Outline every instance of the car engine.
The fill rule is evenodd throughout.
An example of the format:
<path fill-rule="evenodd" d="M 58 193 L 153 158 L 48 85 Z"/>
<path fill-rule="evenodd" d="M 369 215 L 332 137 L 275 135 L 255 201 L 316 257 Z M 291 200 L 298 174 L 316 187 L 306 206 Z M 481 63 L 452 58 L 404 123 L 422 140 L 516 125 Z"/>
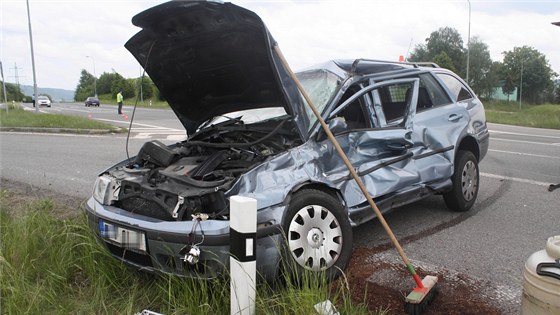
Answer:
<path fill-rule="evenodd" d="M 221 123 L 202 128 L 185 141 L 168 147 L 161 142 L 156 140 L 145 143 L 134 160 L 109 172 L 110 176 L 116 179 L 117 184 L 115 206 L 130 212 L 144 215 L 152 218 L 169 221 L 178 220 L 190 220 L 193 214 L 204 213 L 215 219 L 226 218 L 229 212 L 229 203 L 225 194 L 240 176 L 255 166 L 288 149 L 302 143 L 290 119 L 285 116 L 281 119 L 275 119 L 248 125 L 240 119 L 229 118 Z"/>

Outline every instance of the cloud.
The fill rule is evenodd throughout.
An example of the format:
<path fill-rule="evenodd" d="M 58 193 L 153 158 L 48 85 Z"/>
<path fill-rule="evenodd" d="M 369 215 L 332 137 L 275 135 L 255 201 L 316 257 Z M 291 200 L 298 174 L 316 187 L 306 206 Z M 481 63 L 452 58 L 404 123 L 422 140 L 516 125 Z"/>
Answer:
<path fill-rule="evenodd" d="M 243 0 L 233 2 L 256 12 L 265 22 L 293 68 L 298 69 L 333 58 L 365 58 L 389 60 L 398 60 L 399 55 L 404 55 L 416 45 L 424 43 L 429 34 L 441 27 L 449 26 L 458 30 L 466 44 L 468 36 L 468 2 L 423 0 L 411 1 L 368 0 L 324 1 L 298 1 L 276 0 L 269 1 Z M 74 89 L 78 82 L 81 68 L 93 74 L 93 60 L 85 55 L 94 56 L 96 75 L 114 70 L 126 77 L 139 77 L 141 68 L 123 44 L 140 29 L 130 23 L 134 15 L 163 1 L 100 1 L 78 0 L 70 1 L 30 0 L 37 79 L 38 86 Z M 560 57 L 559 51 L 560 27 L 552 26 L 551 22 L 560 20 L 560 3 L 553 1 L 481 1 L 471 0 L 471 36 L 477 36 L 488 45 L 493 60 L 502 60 L 502 52 L 524 45 L 530 46 L 545 54 L 556 72 L 560 72 Z M 4 73 L 8 82 L 14 82 L 14 64 L 19 68 L 20 84 L 32 84 L 32 74 L 26 6 L 23 0 L 2 0 L 0 4 L 1 17 L 0 58 L 4 65 Z"/>

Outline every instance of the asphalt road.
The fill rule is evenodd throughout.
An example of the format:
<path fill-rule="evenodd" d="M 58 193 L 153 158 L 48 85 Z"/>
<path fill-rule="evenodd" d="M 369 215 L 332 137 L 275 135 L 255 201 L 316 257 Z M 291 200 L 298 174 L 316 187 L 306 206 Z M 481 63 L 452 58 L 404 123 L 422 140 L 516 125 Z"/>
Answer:
<path fill-rule="evenodd" d="M 554 235 L 560 235 L 560 189 L 548 192 L 548 185 L 560 183 L 560 131 L 490 124 L 491 136 L 490 150 L 480 165 L 481 181 L 478 199 L 472 210 L 466 213 L 454 213 L 447 210 L 441 197 L 435 196 L 391 212 L 386 218 L 414 264 L 428 271 L 462 274 L 472 279 L 483 280 L 497 298 L 513 303 L 514 310 L 520 306 L 523 264 L 531 253 L 543 249 L 547 238 Z M 126 135 L 105 135 L 99 136 L 21 133 L 5 133 L 0 133 L 1 149 L 1 178 L 27 183 L 84 199 L 89 196 L 97 174 L 116 162 L 126 158 Z M 168 144 L 185 138 L 181 124 L 169 110 L 139 109 L 135 115 L 135 122 L 129 143 L 130 156 L 135 155 L 146 140 L 156 138 Z M 379 223 L 375 220 L 354 229 L 355 246 L 379 249 L 376 255 L 398 262 L 397 252 L 387 246 L 389 241 Z M 40 109 L 51 112 L 73 113 L 123 126 L 130 123 L 131 108 L 125 106 L 125 116 L 117 115 L 115 106 L 103 106 L 96 108 L 86 108 L 81 104 L 53 104 L 52 108 Z"/>

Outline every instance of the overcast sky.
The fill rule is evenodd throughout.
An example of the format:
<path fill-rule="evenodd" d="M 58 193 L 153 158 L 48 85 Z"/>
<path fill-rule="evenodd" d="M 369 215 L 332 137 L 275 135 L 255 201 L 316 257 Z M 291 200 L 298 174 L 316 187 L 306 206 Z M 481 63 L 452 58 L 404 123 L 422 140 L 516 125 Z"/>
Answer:
<path fill-rule="evenodd" d="M 449 26 L 458 30 L 466 46 L 469 22 L 469 4 L 467 0 L 457 1 L 416 0 L 406 1 L 374 0 L 303 1 L 277 0 L 268 1 L 242 0 L 233 3 L 254 11 L 262 18 L 293 68 L 297 69 L 330 59 L 345 58 L 362 58 L 396 60 L 419 44 L 423 44 L 430 33 L 441 27 Z M 135 14 L 166 1 L 116 1 L 68 0 L 64 1 L 42 0 L 29 0 L 35 57 L 37 83 L 39 87 L 75 89 L 82 69 L 95 73 L 98 78 L 103 72 L 116 71 L 128 78 L 141 76 L 140 66 L 124 47 L 124 43 L 140 29 L 131 24 L 131 19 Z M 471 37 L 477 36 L 488 45 L 493 60 L 502 60 L 502 53 L 527 44 L 545 54 L 555 72 L 560 73 L 560 28 L 550 22 L 560 22 L 560 0 L 514 1 L 493 1 L 471 0 Z M 3 65 L 6 82 L 16 82 L 16 66 L 20 84 L 33 85 L 33 77 L 26 5 L 26 0 L 0 0 L 0 59 Z"/>

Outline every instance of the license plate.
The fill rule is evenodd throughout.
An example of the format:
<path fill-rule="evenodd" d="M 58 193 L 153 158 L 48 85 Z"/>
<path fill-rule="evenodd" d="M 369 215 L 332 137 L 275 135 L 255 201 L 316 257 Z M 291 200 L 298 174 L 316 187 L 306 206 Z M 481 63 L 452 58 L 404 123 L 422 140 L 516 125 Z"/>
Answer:
<path fill-rule="evenodd" d="M 103 220 L 99 220 L 99 229 L 101 237 L 106 241 L 123 248 L 136 251 L 146 252 L 146 244 L 145 233 L 137 231 L 124 228 L 107 222 Z"/>

